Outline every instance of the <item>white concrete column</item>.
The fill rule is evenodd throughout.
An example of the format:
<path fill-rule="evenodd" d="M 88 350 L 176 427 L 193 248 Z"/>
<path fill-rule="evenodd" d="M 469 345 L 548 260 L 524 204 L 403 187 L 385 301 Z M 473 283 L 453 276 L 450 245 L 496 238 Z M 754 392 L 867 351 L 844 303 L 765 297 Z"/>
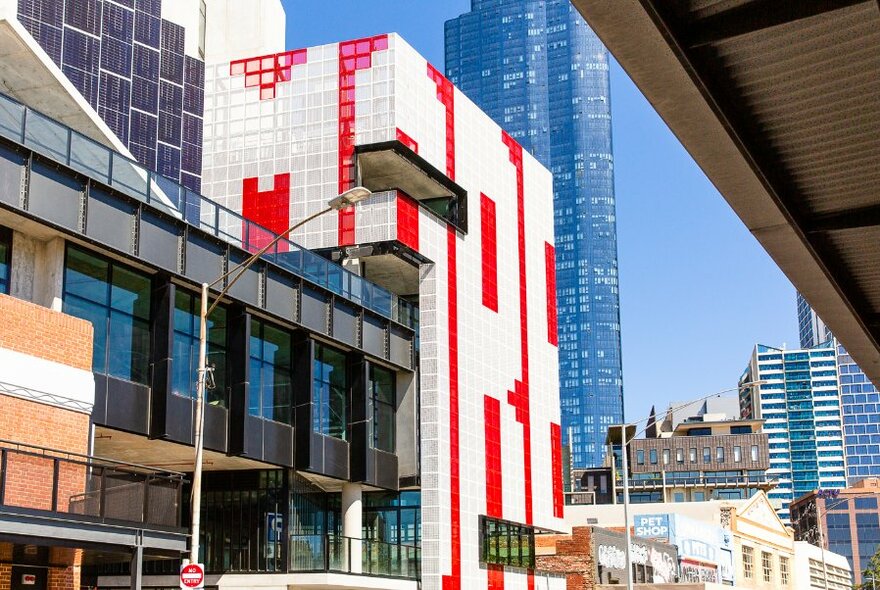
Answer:
<path fill-rule="evenodd" d="M 343 483 L 341 505 L 343 521 L 342 535 L 346 538 L 347 556 L 347 564 L 350 568 L 351 573 L 362 573 L 362 518 L 363 511 L 362 502 L 362 487 L 360 483 Z"/>
<path fill-rule="evenodd" d="M 62 310 L 62 300 L 65 242 L 62 237 L 54 237 L 44 241 L 16 231 L 13 235 L 11 282 L 10 294 L 15 297 L 27 301 L 58 311 Z"/>

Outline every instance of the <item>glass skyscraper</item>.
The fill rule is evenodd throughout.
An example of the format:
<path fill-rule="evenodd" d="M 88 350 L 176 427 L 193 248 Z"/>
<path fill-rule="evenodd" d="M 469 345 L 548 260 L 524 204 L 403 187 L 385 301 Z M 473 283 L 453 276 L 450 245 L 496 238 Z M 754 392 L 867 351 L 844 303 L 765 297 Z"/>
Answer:
<path fill-rule="evenodd" d="M 739 384 L 761 381 L 759 385 L 742 386 L 739 393 L 742 418 L 764 419 L 763 432 L 768 433 L 770 457 L 769 477 L 778 481 L 777 487 L 767 493 L 781 518 L 788 523 L 789 504 L 794 500 L 817 489 L 838 489 L 846 487 L 845 466 L 836 352 L 830 342 L 816 347 L 792 350 L 757 345 Z"/>
<path fill-rule="evenodd" d="M 812 346 L 825 342 L 831 342 L 836 347 L 844 425 L 845 447 L 848 480 L 851 485 L 863 478 L 880 476 L 880 393 L 854 361 L 841 344 L 834 339 L 832 334 L 799 292 L 797 298 L 798 317 L 801 346 Z"/>
<path fill-rule="evenodd" d="M 588 467 L 601 465 L 608 425 L 623 422 L 623 406 L 615 206 L 613 175 L 608 52 L 568 0 L 472 0 L 471 11 L 446 22 L 446 76 L 554 174 L 555 225 L 560 377 L 563 443 L 571 432 L 573 467 Z"/>

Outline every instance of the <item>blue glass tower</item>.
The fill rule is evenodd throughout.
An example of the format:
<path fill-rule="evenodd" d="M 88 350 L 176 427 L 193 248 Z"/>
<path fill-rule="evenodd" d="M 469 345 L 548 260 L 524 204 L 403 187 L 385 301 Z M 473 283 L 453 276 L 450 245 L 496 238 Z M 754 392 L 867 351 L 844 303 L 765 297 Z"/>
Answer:
<path fill-rule="evenodd" d="M 832 334 L 799 292 L 797 298 L 798 317 L 801 346 L 814 346 L 824 342 L 832 342 L 836 347 L 840 386 L 840 392 L 844 423 L 844 437 L 847 468 L 847 478 L 850 485 L 866 477 L 880 477 L 880 393 L 854 361 L 841 344 L 834 339 Z"/>
<path fill-rule="evenodd" d="M 623 405 L 615 205 L 613 176 L 608 52 L 568 0 L 472 0 L 471 11 L 446 23 L 446 76 L 554 173 L 554 184 L 559 351 L 563 443 L 571 432 L 573 467 L 596 467 L 602 463 L 607 426 L 623 421 Z"/>

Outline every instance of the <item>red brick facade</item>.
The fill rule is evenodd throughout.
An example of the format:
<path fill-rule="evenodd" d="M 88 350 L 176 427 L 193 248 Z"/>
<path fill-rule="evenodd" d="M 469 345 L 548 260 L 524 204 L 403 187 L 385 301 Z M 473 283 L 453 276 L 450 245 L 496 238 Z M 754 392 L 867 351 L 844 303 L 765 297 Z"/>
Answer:
<path fill-rule="evenodd" d="M 592 590 L 596 588 L 594 573 L 595 569 L 593 565 L 591 531 L 590 527 L 573 527 L 571 535 L 537 536 L 536 541 L 536 565 L 539 570 L 565 574 L 567 582 L 567 590 Z"/>

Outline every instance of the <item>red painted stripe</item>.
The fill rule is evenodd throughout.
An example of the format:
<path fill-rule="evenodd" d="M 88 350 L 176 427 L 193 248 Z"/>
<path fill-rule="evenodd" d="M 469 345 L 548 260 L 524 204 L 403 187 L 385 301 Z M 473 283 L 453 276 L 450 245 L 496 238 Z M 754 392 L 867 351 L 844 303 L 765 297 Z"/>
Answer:
<path fill-rule="evenodd" d="M 450 505 L 451 527 L 451 574 L 442 576 L 442 590 L 461 590 L 461 534 L 459 447 L 459 400 L 457 310 L 456 229 L 451 225 L 447 225 L 448 265 L 448 304 L 450 373 L 450 413 L 449 417 L 450 429 Z M 454 86 L 435 68 L 427 63 L 427 75 L 437 86 L 437 98 L 445 106 L 446 132 L 446 173 L 451 180 L 455 178 Z"/>
<path fill-rule="evenodd" d="M 258 191 L 258 177 L 243 178 L 242 187 L 243 202 L 242 207 L 242 214 L 244 218 L 270 231 L 263 231 L 250 224 L 243 223 L 242 234 L 242 240 L 246 248 L 252 251 L 257 251 L 274 239 L 275 235 L 285 232 L 289 227 L 290 187 L 290 173 L 274 175 L 274 188 L 262 192 Z M 281 241 L 278 245 L 278 251 L 287 251 L 287 241 Z"/>
<path fill-rule="evenodd" d="M 498 311 L 497 249 L 496 228 L 496 207 L 494 202 L 484 194 L 480 194 L 481 215 L 481 241 L 482 263 L 482 302 L 484 306 L 496 312 Z"/>
<path fill-rule="evenodd" d="M 504 590 L 504 570 L 502 565 L 487 564 L 487 576 L 488 580 L 487 587 L 488 590 Z"/>
<path fill-rule="evenodd" d="M 553 500 L 553 511 L 554 517 L 563 518 L 564 502 L 562 452 L 561 427 L 560 424 L 550 423 L 551 447 L 552 482 Z"/>
<path fill-rule="evenodd" d="M 556 282 L 555 249 L 551 244 L 545 242 L 545 262 L 546 284 L 547 323 L 548 335 L 548 343 L 558 347 L 557 303 L 556 294 Z"/>
<path fill-rule="evenodd" d="M 374 51 L 384 50 L 388 48 L 387 34 L 372 37 L 338 43 L 338 123 L 339 127 L 338 146 L 338 192 L 341 194 L 354 186 L 355 177 L 353 161 L 355 142 L 355 71 L 371 68 L 371 56 Z M 338 245 L 352 245 L 355 241 L 355 210 L 353 206 L 338 211 Z"/>
<path fill-rule="evenodd" d="M 299 49 L 279 53 L 237 60 L 230 62 L 230 76 L 245 75 L 245 87 L 260 87 L 260 100 L 275 98 L 276 83 L 291 81 L 291 66 L 305 64 L 307 60 L 307 49 Z"/>
<path fill-rule="evenodd" d="M 501 424 L 501 418 L 500 401 L 490 396 L 484 396 L 485 451 L 486 455 L 485 471 L 486 475 L 486 488 L 487 516 L 495 518 L 502 518 L 503 499 L 502 488 Z"/>
<path fill-rule="evenodd" d="M 526 254 L 522 147 L 510 136 L 502 130 L 502 140 L 509 150 L 509 159 L 516 171 L 519 278 L 521 361 L 521 380 L 515 381 L 514 391 L 508 393 L 508 401 L 516 410 L 517 419 L 523 426 L 523 450 L 526 524 L 531 525 L 533 517 L 530 411 L 528 331 L 528 317 L 526 273 Z"/>
<path fill-rule="evenodd" d="M 407 134 L 398 128 L 396 131 L 397 140 L 404 144 L 416 153 L 418 153 L 418 143 Z"/>
<path fill-rule="evenodd" d="M 398 241 L 416 251 L 419 249 L 419 210 L 417 202 L 405 193 L 401 191 L 397 191 L 397 237 Z"/>

